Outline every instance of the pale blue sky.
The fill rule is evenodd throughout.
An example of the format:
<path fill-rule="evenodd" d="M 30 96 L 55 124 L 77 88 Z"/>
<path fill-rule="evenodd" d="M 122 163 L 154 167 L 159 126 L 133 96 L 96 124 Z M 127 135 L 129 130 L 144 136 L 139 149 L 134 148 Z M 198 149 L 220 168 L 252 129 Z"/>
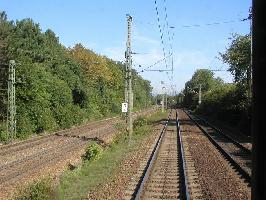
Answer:
<path fill-rule="evenodd" d="M 81 0 L 0 0 L 0 10 L 6 11 L 9 19 L 13 20 L 26 18 L 30 18 L 39 23 L 43 31 L 50 27 L 60 38 L 60 42 L 66 46 L 72 46 L 77 43 L 81 43 L 85 46 L 100 54 L 105 55 L 115 60 L 124 61 L 124 53 L 126 46 L 126 14 L 128 13 L 133 17 L 132 40 L 132 51 L 146 54 L 133 55 L 133 61 L 136 66 L 141 64 L 144 68 L 163 58 L 163 53 L 158 26 L 154 0 L 99 0 L 95 1 Z M 164 81 L 168 89 L 168 92 L 172 92 L 169 85 L 174 84 L 175 90 L 179 91 L 183 88 L 186 81 L 190 79 L 196 69 L 201 68 L 211 68 L 215 69 L 220 68 L 227 69 L 225 65 L 215 58 L 219 52 L 224 52 L 230 41 L 228 39 L 232 33 L 247 34 L 249 31 L 249 21 L 241 22 L 239 20 L 247 17 L 249 8 L 251 4 L 251 0 L 224 0 L 220 1 L 206 0 L 157 0 L 161 25 L 165 24 L 165 4 L 166 6 L 169 26 L 173 26 L 176 28 L 169 31 L 171 36 L 174 30 L 173 54 L 174 52 L 174 78 L 173 83 L 170 82 L 167 74 L 162 72 L 145 72 L 140 74 L 146 79 L 150 80 L 154 89 L 154 93 L 160 93 L 162 89 L 161 81 Z M 217 72 L 216 75 L 222 78 L 227 82 L 231 82 L 232 78 L 228 72 Z M 167 27 L 163 30 L 166 53 L 168 53 L 169 46 L 168 31 Z M 165 69 L 164 61 L 160 64 L 152 69 Z M 226 22 L 228 21 L 237 21 L 230 23 L 223 23 L 215 25 L 204 25 L 217 22 Z M 195 23 L 202 26 L 183 27 L 189 25 L 195 25 Z M 139 71 L 138 67 L 133 67 Z"/>

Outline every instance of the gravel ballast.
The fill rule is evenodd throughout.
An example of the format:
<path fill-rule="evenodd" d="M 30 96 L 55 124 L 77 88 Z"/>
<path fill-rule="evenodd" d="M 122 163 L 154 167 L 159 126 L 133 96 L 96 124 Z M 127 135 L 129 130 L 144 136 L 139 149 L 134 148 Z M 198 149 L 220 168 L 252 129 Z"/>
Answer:
<path fill-rule="evenodd" d="M 200 130 L 189 118 L 182 110 L 178 110 L 178 116 L 180 121 L 181 127 L 181 131 L 183 140 L 188 144 L 188 150 L 194 162 L 195 168 L 197 172 L 198 176 L 198 182 L 201 186 L 202 191 L 204 199 L 214 200 L 223 199 L 231 199 L 235 200 L 242 199 L 251 199 L 250 192 L 251 194 L 250 188 L 240 177 L 233 169 L 230 165 L 208 139 Z"/>

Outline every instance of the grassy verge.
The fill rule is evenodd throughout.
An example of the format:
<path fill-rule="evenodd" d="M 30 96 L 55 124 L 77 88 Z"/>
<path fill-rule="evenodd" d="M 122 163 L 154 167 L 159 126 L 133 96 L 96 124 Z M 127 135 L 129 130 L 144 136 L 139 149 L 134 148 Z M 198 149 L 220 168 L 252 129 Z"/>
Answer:
<path fill-rule="evenodd" d="M 55 199 L 55 191 L 52 185 L 51 180 L 50 178 L 43 178 L 45 179 L 38 180 L 31 183 L 25 187 L 23 188 L 19 188 L 15 193 L 13 196 L 13 199 L 16 200 L 46 200 Z"/>
<path fill-rule="evenodd" d="M 40 180 L 32 183 L 21 190 L 21 188 L 17 194 L 15 199 L 19 200 L 36 199 L 81 199 L 86 198 L 87 194 L 98 186 L 105 183 L 115 175 L 121 163 L 125 158 L 127 154 L 138 149 L 142 142 L 151 135 L 154 124 L 160 123 L 162 119 L 166 119 L 168 113 L 161 113 L 160 111 L 147 118 L 140 117 L 140 118 L 136 120 L 134 124 L 135 128 L 132 136 L 130 142 L 128 136 L 124 133 L 122 133 L 114 139 L 112 143 L 102 151 L 94 142 L 90 143 L 83 157 L 84 163 L 77 168 L 65 172 L 61 175 L 59 184 L 53 187 L 51 182 Z M 119 124 L 119 129 L 124 129 L 123 125 Z"/>
<path fill-rule="evenodd" d="M 113 177 L 118 169 L 120 164 L 128 153 L 132 151 L 136 150 L 143 140 L 149 136 L 152 132 L 152 127 L 154 123 L 166 117 L 167 113 L 161 114 L 157 113 L 147 119 L 147 124 L 142 126 L 137 126 L 131 138 L 130 143 L 126 134 L 122 134 L 117 138 L 114 141 L 103 153 L 101 157 L 97 160 L 91 162 L 87 162 L 82 166 L 76 170 L 72 172 L 66 172 L 62 177 L 60 183 L 57 188 L 57 194 L 58 199 L 81 199 L 87 196 L 88 192 L 94 189 L 99 185 L 104 183 Z M 143 121 L 143 119 L 140 120 Z"/>

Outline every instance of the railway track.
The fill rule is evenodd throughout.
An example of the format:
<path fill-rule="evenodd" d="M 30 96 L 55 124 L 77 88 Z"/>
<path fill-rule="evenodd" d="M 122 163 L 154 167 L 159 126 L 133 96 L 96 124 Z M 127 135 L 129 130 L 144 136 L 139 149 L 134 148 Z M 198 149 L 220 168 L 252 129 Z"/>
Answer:
<path fill-rule="evenodd" d="M 186 162 L 184 156 L 184 150 L 182 144 L 182 140 L 180 136 L 179 126 L 177 120 L 175 111 L 171 111 L 165 124 L 153 148 L 140 177 L 136 184 L 135 188 L 133 189 L 132 194 L 126 197 L 126 199 L 190 199 L 190 195 L 188 185 L 188 180 L 186 172 Z"/>
<path fill-rule="evenodd" d="M 4 185 L 6 186 L 13 183 L 21 178 L 25 177 L 25 175 L 31 174 L 37 172 L 50 163 L 55 162 L 61 160 L 67 156 L 70 153 L 78 148 L 86 146 L 86 142 L 78 140 L 74 142 L 73 141 L 66 143 L 68 144 L 61 145 L 56 148 L 47 149 L 30 156 L 25 159 L 23 159 L 17 160 L 5 166 L 1 166 L 0 173 L 0 185 Z"/>
<path fill-rule="evenodd" d="M 113 125 L 119 121 L 119 117 L 114 117 L 96 122 L 92 122 L 88 124 L 73 128 L 56 132 L 52 134 L 16 143 L 1 147 L 0 150 L 0 156 L 1 160 L 0 165 L 0 186 L 7 186 L 14 183 L 19 180 L 39 171 L 44 168 L 65 158 L 73 152 L 86 146 L 88 140 L 102 141 L 102 138 L 115 133 L 117 131 Z M 135 118 L 140 115 L 146 115 L 154 112 L 154 108 L 143 112 L 138 112 L 134 114 Z"/>
<path fill-rule="evenodd" d="M 227 126 L 220 123 L 222 122 L 218 122 L 218 123 L 210 119 L 205 119 L 207 118 L 194 114 L 193 114 L 194 116 L 202 121 L 207 125 L 211 127 L 217 131 L 217 132 L 225 137 L 226 137 L 241 148 L 245 151 L 249 153 L 251 153 L 252 148 L 251 137 L 249 136 L 244 135 L 244 134 L 237 130 L 232 130 L 232 127 L 231 129 Z M 187 112 L 190 113 L 192 112 L 188 110 Z M 209 121 L 211 120 L 212 122 Z"/>
<path fill-rule="evenodd" d="M 55 139 L 59 136 L 66 136 L 75 134 L 80 133 L 78 134 L 90 131 L 96 129 L 104 124 L 109 122 L 109 124 L 112 120 L 118 118 L 116 117 L 114 118 L 110 118 L 99 121 L 91 122 L 87 124 L 62 130 L 49 134 L 43 136 L 37 137 L 27 140 L 22 141 L 15 143 L 10 144 L 0 147 L 0 156 L 4 156 L 9 154 L 13 154 L 16 152 L 21 151 L 25 149 L 32 148 L 35 146 L 37 146 L 46 142 L 50 142 L 50 141 Z"/>
<path fill-rule="evenodd" d="M 199 128 L 208 138 L 211 142 L 220 152 L 232 165 L 234 168 L 240 175 L 242 177 L 250 184 L 251 180 L 251 150 L 247 148 L 229 136 L 224 133 L 220 130 L 208 123 L 204 120 L 189 113 L 189 112 L 185 111 L 185 112 L 189 117 Z"/>
<path fill-rule="evenodd" d="M 86 140 L 87 139 L 91 139 L 95 137 L 94 133 L 98 131 L 104 125 L 109 125 L 109 127 L 113 125 L 119 121 L 119 117 L 111 117 L 113 118 L 109 118 L 98 121 L 90 122 L 87 124 L 58 131 L 57 131 L 53 133 L 38 137 L 30 138 L 32 139 L 22 141 L 15 143 L 10 144 L 0 147 L 0 156 L 5 156 L 20 151 L 37 146 L 46 142 L 49 142 L 59 137 L 56 136 L 80 137 L 83 136 L 83 138 L 87 136 Z M 135 118 L 140 115 L 142 114 L 147 115 L 145 114 L 150 114 L 153 110 L 153 109 L 142 112 L 138 112 L 134 113 L 133 117 Z"/>

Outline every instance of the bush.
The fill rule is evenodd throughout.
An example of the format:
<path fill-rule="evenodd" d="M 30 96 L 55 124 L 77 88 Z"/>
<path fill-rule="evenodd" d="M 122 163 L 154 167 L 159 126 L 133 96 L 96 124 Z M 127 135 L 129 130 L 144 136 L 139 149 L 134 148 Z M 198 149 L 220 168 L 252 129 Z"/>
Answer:
<path fill-rule="evenodd" d="M 246 90 L 245 86 L 237 84 L 231 85 L 233 84 L 225 84 L 216 88 L 205 93 L 202 98 L 202 104 L 196 109 L 196 113 L 207 115 L 208 117 L 217 119 L 227 123 L 240 129 L 247 134 L 250 134 L 250 115 L 249 117 L 250 109 L 250 105 L 247 97 Z"/>
<path fill-rule="evenodd" d="M 32 122 L 31 121 L 29 116 L 27 115 L 29 114 L 24 113 L 19 115 L 18 114 L 17 121 L 17 137 L 23 139 L 27 138 L 33 133 L 36 128 Z"/>
<path fill-rule="evenodd" d="M 133 128 L 139 128 L 145 125 L 147 125 L 147 119 L 143 117 L 139 117 L 135 120 L 134 120 L 133 124 Z"/>
<path fill-rule="evenodd" d="M 8 137 L 7 130 L 6 128 L 7 128 L 5 123 L 1 124 L 0 125 L 0 142 L 2 142 L 6 143 L 8 140 L 8 138 L 7 135 Z"/>
<path fill-rule="evenodd" d="M 100 158 L 103 152 L 103 150 L 102 146 L 98 144 L 95 142 L 92 143 L 86 148 L 85 153 L 82 157 L 83 161 L 91 161 L 96 160 Z"/>
<path fill-rule="evenodd" d="M 17 191 L 14 198 L 16 200 L 45 200 L 52 199 L 52 196 L 54 196 L 54 191 L 52 187 L 51 181 L 48 179 L 43 179 L 34 182 L 23 188 Z"/>

